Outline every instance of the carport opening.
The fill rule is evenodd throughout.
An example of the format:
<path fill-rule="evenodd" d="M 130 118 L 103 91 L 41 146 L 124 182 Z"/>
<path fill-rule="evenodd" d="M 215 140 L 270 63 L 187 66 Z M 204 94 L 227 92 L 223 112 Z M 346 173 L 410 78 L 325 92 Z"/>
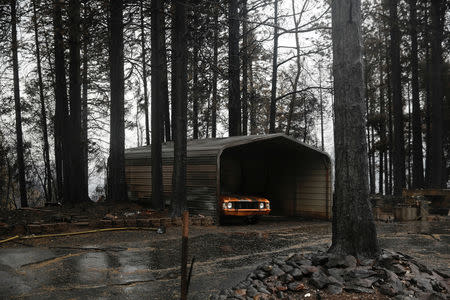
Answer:
<path fill-rule="evenodd" d="M 277 215 L 290 216 L 301 215 L 304 188 L 303 178 L 310 178 L 309 174 L 314 175 L 313 169 L 321 168 L 326 169 L 323 158 L 318 156 L 316 151 L 306 147 L 300 148 L 285 139 L 275 139 L 269 141 L 255 142 L 225 149 L 220 158 L 220 195 L 229 195 L 258 196 L 270 199 L 272 211 L 270 215 Z M 322 180 L 324 184 L 319 186 L 319 192 L 323 194 L 323 201 L 313 199 L 319 207 L 323 202 L 323 216 L 327 215 L 326 202 L 325 176 Z M 312 197 L 317 199 L 317 194 Z"/>

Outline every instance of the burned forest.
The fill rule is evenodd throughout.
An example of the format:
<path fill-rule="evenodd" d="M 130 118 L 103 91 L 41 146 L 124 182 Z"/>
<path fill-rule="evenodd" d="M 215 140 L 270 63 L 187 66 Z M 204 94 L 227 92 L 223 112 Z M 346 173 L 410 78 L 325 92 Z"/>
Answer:
<path fill-rule="evenodd" d="M 191 0 L 0 0 L 0 299 L 8 299 L 284 299 L 446 299 L 450 298 L 450 27 L 450 2 L 442 0 L 221 0 L 213 1 Z"/>

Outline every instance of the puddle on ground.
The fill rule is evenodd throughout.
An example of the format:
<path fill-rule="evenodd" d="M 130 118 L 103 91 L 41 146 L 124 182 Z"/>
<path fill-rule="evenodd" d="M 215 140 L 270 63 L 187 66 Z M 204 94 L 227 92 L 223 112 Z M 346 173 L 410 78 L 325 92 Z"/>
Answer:
<path fill-rule="evenodd" d="M 1 269 L 1 265 L 5 265 L 16 269 L 20 268 L 20 267 L 47 260 L 54 258 L 58 256 L 57 252 L 53 250 L 42 248 L 5 248 L 0 250 L 0 271 Z"/>

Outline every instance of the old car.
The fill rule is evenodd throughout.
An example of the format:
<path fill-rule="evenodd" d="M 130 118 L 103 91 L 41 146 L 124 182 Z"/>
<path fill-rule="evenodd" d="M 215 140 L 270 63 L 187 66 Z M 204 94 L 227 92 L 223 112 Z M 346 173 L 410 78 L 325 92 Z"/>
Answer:
<path fill-rule="evenodd" d="M 223 221 L 228 218 L 235 217 L 242 217 L 246 218 L 249 222 L 253 223 L 257 221 L 258 217 L 264 215 L 268 215 L 271 210 L 270 206 L 270 202 L 267 198 L 251 196 L 235 195 L 221 195 L 220 198 L 221 216 L 221 220 Z"/>

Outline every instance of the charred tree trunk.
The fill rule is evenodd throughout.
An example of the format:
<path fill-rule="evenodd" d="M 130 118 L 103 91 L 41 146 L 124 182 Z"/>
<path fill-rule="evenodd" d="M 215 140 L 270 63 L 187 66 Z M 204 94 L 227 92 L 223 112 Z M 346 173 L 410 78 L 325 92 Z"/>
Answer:
<path fill-rule="evenodd" d="M 219 9 L 216 7 L 214 10 L 214 22 L 213 45 L 213 64 L 212 68 L 213 72 L 212 93 L 212 97 L 211 120 L 211 134 L 212 138 L 216 138 L 217 132 L 217 115 L 218 97 L 217 93 L 218 73 L 218 42 L 219 26 L 218 22 L 219 12 L 218 14 Z"/>
<path fill-rule="evenodd" d="M 243 34 L 242 32 L 243 37 L 241 55 L 242 53 L 242 134 L 247 136 L 248 132 L 248 23 L 247 21 L 248 17 L 247 4 L 247 0 L 242 0 L 242 26 Z"/>
<path fill-rule="evenodd" d="M 108 197 L 111 202 L 127 201 L 127 197 L 125 181 L 125 161 L 124 157 L 125 145 L 124 112 L 124 73 L 123 30 L 123 2 L 120 0 L 110 1 L 110 82 L 111 93 L 110 140 L 109 173 L 108 180 Z"/>
<path fill-rule="evenodd" d="M 136 133 L 137 143 L 137 147 L 141 147 L 142 146 L 141 139 L 141 128 L 139 120 L 139 113 L 140 99 L 137 99 L 136 101 L 136 105 L 137 107 L 135 117 Z"/>
<path fill-rule="evenodd" d="M 50 32 L 46 31 L 45 32 L 43 35 L 44 39 L 44 43 L 45 47 L 44 55 L 46 55 L 47 62 L 49 66 L 49 70 L 51 74 L 49 75 L 51 79 L 52 87 L 55 83 L 54 66 L 54 62 L 52 61 L 51 56 L 52 52 L 49 40 L 49 33 Z"/>
<path fill-rule="evenodd" d="M 277 72 L 278 64 L 277 60 L 278 54 L 278 0 L 274 0 L 274 45 L 272 61 L 272 72 L 271 95 L 270 109 L 269 126 L 269 133 L 275 133 L 275 128 L 276 106 L 276 100 L 277 78 Z"/>
<path fill-rule="evenodd" d="M 394 154 L 393 158 L 394 176 L 394 195 L 399 196 L 401 195 L 406 182 L 405 177 L 405 156 L 404 135 L 403 112 L 403 104 L 401 90 L 401 77 L 400 54 L 400 34 L 397 11 L 398 0 L 391 0 L 389 3 L 389 10 L 390 34 L 391 38 L 390 43 L 390 55 L 392 71 L 392 87 L 393 103 L 394 125 Z"/>
<path fill-rule="evenodd" d="M 146 146 L 150 145 L 150 139 L 149 116 L 149 112 L 148 108 L 149 104 L 148 97 L 147 72 L 146 50 L 145 45 L 145 30 L 144 23 L 143 0 L 140 0 L 140 14 L 141 44 L 141 48 L 142 70 L 142 74 L 144 94 L 144 105 L 145 127 L 145 132 Z"/>
<path fill-rule="evenodd" d="M 387 148 L 385 148 L 384 155 L 384 195 L 388 195 L 389 176 L 388 172 L 389 166 L 388 157 L 388 153 Z M 386 139 L 387 141 L 387 138 Z"/>
<path fill-rule="evenodd" d="M 372 153 L 371 155 L 372 163 L 371 161 L 372 169 L 372 175 L 373 183 L 370 187 L 372 191 L 370 191 L 374 194 L 375 194 L 376 188 L 376 178 L 375 171 L 376 167 L 375 156 L 375 137 L 374 128 L 375 127 L 371 126 L 371 134 L 370 132 L 371 140 Z"/>
<path fill-rule="evenodd" d="M 443 114 L 442 110 L 443 106 L 442 69 L 443 64 L 442 57 L 442 51 L 441 46 L 443 29 L 441 27 L 441 11 L 443 8 L 443 2 L 440 0 L 432 0 L 431 4 L 431 56 L 431 118 L 432 122 L 431 127 L 431 187 L 436 188 L 443 188 L 444 186 L 443 182 L 447 180 L 443 178 Z"/>
<path fill-rule="evenodd" d="M 228 106 L 229 114 L 229 136 L 236 136 L 241 135 L 241 114 L 240 91 L 239 68 L 239 31 L 238 8 L 238 0 L 230 0 L 229 3 L 229 51 L 229 68 L 228 72 L 229 80 L 229 102 Z"/>
<path fill-rule="evenodd" d="M 80 0 L 69 0 L 69 56 L 70 61 L 69 70 L 69 89 L 71 134 L 70 138 L 71 158 L 70 168 L 71 176 L 71 180 L 70 203 L 78 203 L 85 200 L 87 195 L 81 194 L 84 190 L 82 176 L 83 168 L 81 138 L 81 93 L 80 54 Z"/>
<path fill-rule="evenodd" d="M 249 99 L 250 109 L 250 134 L 254 135 L 257 134 L 256 113 L 256 93 L 254 87 L 253 66 L 252 60 L 252 56 L 250 54 L 249 59 L 249 77 L 250 95 Z"/>
<path fill-rule="evenodd" d="M 174 161 L 172 182 L 173 192 L 171 202 L 172 216 L 181 216 L 182 212 L 186 209 L 186 166 L 187 144 L 186 140 L 187 134 L 187 63 L 187 42 L 186 37 L 187 33 L 186 18 L 186 4 L 184 0 L 172 0 L 172 5 L 174 9 L 173 31 L 172 42 L 172 87 L 172 105 L 174 148 Z"/>
<path fill-rule="evenodd" d="M 33 0 L 33 23 L 35 38 L 35 49 L 37 65 L 38 81 L 40 102 L 41 124 L 41 128 L 43 136 L 43 157 L 45 169 L 45 177 L 44 182 L 46 187 L 45 191 L 47 203 L 52 201 L 52 175 L 50 165 L 49 144 L 48 139 L 47 118 L 47 114 L 45 101 L 43 81 L 42 77 L 41 58 L 39 44 L 39 42 L 37 16 L 36 2 L 37 1 Z"/>
<path fill-rule="evenodd" d="M 407 155 L 407 165 L 408 173 L 407 182 L 407 186 L 410 190 L 412 187 L 412 155 L 411 151 L 412 147 L 412 121 L 411 102 L 411 98 L 410 85 L 409 82 L 407 86 L 407 90 L 408 116 L 408 134 Z"/>
<path fill-rule="evenodd" d="M 372 159 L 371 138 L 370 124 L 368 121 L 370 114 L 369 104 L 368 85 L 368 80 L 367 69 L 365 69 L 364 76 L 365 90 L 364 88 L 365 93 L 365 97 L 366 119 L 367 119 L 366 126 L 367 149 L 368 170 L 369 182 L 369 192 L 370 194 L 374 194 L 375 185 L 373 175 L 373 169 L 374 167 L 372 163 Z M 366 63 L 366 61 L 363 62 Z"/>
<path fill-rule="evenodd" d="M 7 182 L 6 201 L 6 202 L 8 206 L 11 201 L 16 209 L 17 207 L 17 206 L 14 200 L 14 198 L 12 195 L 10 199 L 10 195 L 12 191 L 12 176 L 13 178 L 12 171 L 12 167 L 10 163 L 9 159 L 7 159 L 7 174 L 8 172 L 7 178 L 8 176 Z"/>
<path fill-rule="evenodd" d="M 164 201 L 162 191 L 162 163 L 161 126 L 163 125 L 162 118 L 163 109 L 162 108 L 162 91 L 161 91 L 163 72 L 163 44 L 161 31 L 164 30 L 163 3 L 158 0 L 152 0 L 151 5 L 152 9 L 151 18 L 151 63 L 152 67 L 151 72 L 151 94 L 152 98 L 151 113 L 151 124 L 152 128 L 151 133 L 151 138 L 152 188 L 152 205 L 154 209 L 160 210 L 164 209 Z"/>
<path fill-rule="evenodd" d="M 417 8 L 416 4 L 417 0 L 410 0 L 410 25 L 411 47 L 411 65 L 412 87 L 412 122 L 413 142 L 412 146 L 413 158 L 413 167 L 412 171 L 413 179 L 413 188 L 423 188 L 424 184 L 423 165 L 422 138 L 421 117 L 421 113 L 419 95 L 419 86 L 418 63 L 417 29 Z"/>
<path fill-rule="evenodd" d="M 366 132 L 367 138 L 367 148 L 368 152 L 367 157 L 368 161 L 369 187 L 370 194 L 374 194 L 375 188 L 374 175 L 373 177 L 374 173 L 373 171 L 374 167 L 372 159 L 372 153 L 373 151 L 371 147 L 371 136 L 370 125 L 367 124 L 366 128 L 367 134 Z M 369 100 L 366 94 L 366 111 L 369 112 L 369 103 L 368 105 Z"/>
<path fill-rule="evenodd" d="M 386 137 L 386 121 L 385 102 L 384 78 L 383 63 L 382 52 L 382 45 L 379 45 L 379 54 L 378 52 L 379 58 L 379 84 L 380 106 L 380 156 L 379 179 L 379 194 L 382 195 L 384 194 L 383 184 L 385 184 L 384 180 L 388 177 L 384 175 L 386 170 L 385 166 L 386 162 L 386 146 L 387 142 Z M 379 32 L 379 38 L 381 42 L 381 35 Z"/>
<path fill-rule="evenodd" d="M 88 27 L 89 21 L 87 7 L 89 1 L 85 0 L 83 7 L 83 20 L 84 18 L 83 27 L 83 42 L 82 46 L 83 52 L 82 85 L 82 101 L 81 118 L 82 124 L 81 128 L 82 130 L 81 134 L 82 146 L 82 164 L 83 168 L 82 173 L 82 186 L 83 188 L 82 195 L 86 195 L 88 198 L 89 175 L 88 161 L 88 61 L 89 57 L 88 55 L 89 33 Z"/>
<path fill-rule="evenodd" d="M 208 92 L 206 112 L 205 113 L 205 126 L 206 124 L 205 138 L 209 138 L 210 136 L 210 131 L 211 123 L 210 125 L 211 107 L 211 101 L 209 95 L 211 92 L 211 86 L 209 86 Z"/>
<path fill-rule="evenodd" d="M 425 172 L 425 186 L 431 187 L 431 173 L 432 169 L 431 164 L 432 160 L 431 141 L 431 83 L 430 85 L 431 77 L 431 59 L 430 50 L 429 21 L 428 6 L 425 11 L 425 20 L 426 28 L 424 33 L 425 47 L 425 58 L 426 66 L 424 79 L 425 85 L 425 112 L 426 110 L 425 118 L 426 128 L 425 141 L 426 145 L 425 164 L 426 167 Z"/>
<path fill-rule="evenodd" d="M 295 93 L 294 92 L 291 96 L 291 100 L 289 105 L 289 109 L 287 119 L 287 123 L 285 133 L 287 135 L 291 134 L 290 133 L 290 131 L 292 120 L 293 115 L 297 97 L 297 94 Z M 293 87 L 293 91 L 296 91 L 297 89 L 300 73 L 299 68 L 294 79 Z M 305 132 L 306 130 L 306 121 L 305 123 Z M 303 141 L 304 143 L 305 138 L 305 136 Z M 297 65 L 298 67 L 298 63 L 297 61 Z"/>
<path fill-rule="evenodd" d="M 389 50 L 387 45 L 387 41 L 385 38 L 386 50 L 386 55 L 387 77 L 386 81 L 387 87 L 387 101 L 388 99 L 387 108 L 387 118 L 388 122 L 387 127 L 388 137 L 387 142 L 388 146 L 387 157 L 388 157 L 387 162 L 388 165 L 386 169 L 388 173 L 388 183 L 386 187 L 386 192 L 388 195 L 392 195 L 393 177 L 393 131 L 392 108 L 392 104 L 391 71 L 391 67 L 389 57 Z"/>
<path fill-rule="evenodd" d="M 336 196 L 333 214 L 333 234 L 332 245 L 329 251 L 335 253 L 375 257 L 379 251 L 372 211 L 368 199 L 367 164 L 367 150 L 364 119 L 365 115 L 364 94 L 363 62 L 361 52 L 361 16 L 359 0 L 332 1 L 332 21 L 333 63 L 335 106 L 335 125 L 334 129 L 335 141 L 336 173 Z"/>
<path fill-rule="evenodd" d="M 199 77 L 198 70 L 198 62 L 199 42 L 198 23 L 199 25 L 198 15 L 194 13 L 193 20 L 194 27 L 193 30 L 194 32 L 192 34 L 193 38 L 192 42 L 193 44 L 192 63 L 191 61 L 192 69 L 192 78 L 193 82 L 192 93 L 193 117 L 192 115 L 193 133 L 193 139 L 199 139 L 199 133 L 198 110 L 199 106 L 198 101 L 199 96 L 198 75 Z"/>
<path fill-rule="evenodd" d="M 294 80 L 292 84 L 292 91 L 293 91 L 289 108 L 287 119 L 286 132 L 285 130 L 286 135 L 289 135 L 296 101 L 297 97 L 297 93 L 296 93 L 298 85 L 301 72 L 300 48 L 299 34 L 297 30 L 299 26 L 303 9 L 300 13 L 300 17 L 297 19 L 295 7 L 295 1 L 293 0 L 292 3 L 293 17 L 294 25 L 296 30 L 295 34 L 296 50 L 296 68 L 297 68 Z M 307 122 L 305 117 L 305 125 L 303 139 L 304 143 L 306 139 L 307 129 Z M 306 105 L 304 105 L 304 115 L 306 118 Z M 306 99 L 303 101 L 306 102 Z M 271 110 L 272 112 L 272 105 Z"/>
<path fill-rule="evenodd" d="M 373 100 L 370 93 L 368 85 L 368 69 L 365 69 L 364 76 L 365 90 L 364 88 L 365 94 L 366 116 L 367 123 L 366 124 L 367 148 L 368 151 L 367 156 L 368 159 L 369 191 L 370 194 L 375 194 L 375 158 L 374 139 L 374 135 L 373 126 L 372 122 L 369 122 L 369 118 L 373 117 Z M 366 64 L 366 61 L 363 62 Z"/>
<path fill-rule="evenodd" d="M 393 136 L 393 117 L 392 92 L 390 86 L 390 80 L 388 77 L 388 91 L 389 95 L 388 100 L 388 127 L 389 139 L 388 137 L 389 149 L 388 153 L 389 155 L 389 186 L 388 184 L 389 190 L 389 195 L 393 195 L 393 176 L 394 178 L 393 169 Z"/>
<path fill-rule="evenodd" d="M 162 97 L 162 109 L 163 111 L 162 115 L 163 117 L 161 127 L 162 131 L 161 136 L 162 141 L 171 141 L 171 130 L 170 113 L 169 102 L 168 79 L 167 57 L 166 46 L 166 28 L 165 24 L 164 7 L 163 10 L 163 24 L 162 28 L 160 32 L 161 37 L 160 38 L 162 45 L 162 77 L 161 87 Z"/>
<path fill-rule="evenodd" d="M 320 62 L 319 65 L 319 92 L 320 108 L 320 112 L 321 130 L 321 150 L 324 151 L 324 129 L 323 110 L 323 105 L 322 86 L 322 68 Z"/>
<path fill-rule="evenodd" d="M 11 10 L 11 27 L 12 41 L 11 48 L 12 52 L 13 70 L 14 93 L 15 109 L 15 117 L 16 139 L 17 163 L 18 167 L 19 179 L 19 187 L 21 203 L 21 207 L 28 207 L 26 188 L 25 173 L 24 155 L 23 138 L 22 127 L 21 104 L 20 96 L 19 75 L 18 54 L 17 31 L 16 1 L 17 0 L 11 0 L 10 4 Z"/>
<path fill-rule="evenodd" d="M 64 4 L 64 0 L 59 0 L 54 2 L 53 13 L 54 47 L 55 65 L 55 84 L 54 88 L 55 98 L 55 155 L 57 182 L 58 201 L 70 202 L 70 148 L 69 144 L 70 130 L 70 124 L 68 116 L 68 105 L 66 81 L 65 68 L 64 47 L 63 30 L 62 23 L 61 8 Z"/>
<path fill-rule="evenodd" d="M 372 167 L 373 169 L 371 156 L 370 139 L 370 128 L 368 127 L 366 128 L 367 134 L 367 145 L 368 153 L 367 157 L 368 161 L 368 166 L 369 184 L 369 193 L 372 194 L 373 194 L 374 187 L 374 183 L 373 180 L 374 180 L 373 176 Z"/>

